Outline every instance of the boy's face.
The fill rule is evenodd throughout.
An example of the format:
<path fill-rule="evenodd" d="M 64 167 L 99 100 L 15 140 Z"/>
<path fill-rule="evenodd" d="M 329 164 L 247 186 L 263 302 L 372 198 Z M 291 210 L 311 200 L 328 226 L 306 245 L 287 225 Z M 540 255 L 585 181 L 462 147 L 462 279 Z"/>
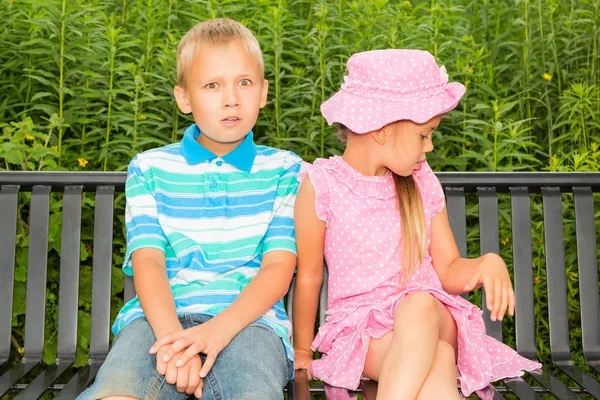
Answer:
<path fill-rule="evenodd" d="M 234 41 L 224 46 L 203 48 L 194 56 L 186 74 L 186 88 L 175 87 L 175 96 L 179 107 L 183 113 L 192 113 L 195 121 L 202 133 L 198 140 L 204 147 L 218 155 L 226 154 L 235 148 L 255 125 L 260 109 L 265 106 L 268 90 L 268 81 L 264 80 L 258 60 L 250 54 L 239 41 Z"/>

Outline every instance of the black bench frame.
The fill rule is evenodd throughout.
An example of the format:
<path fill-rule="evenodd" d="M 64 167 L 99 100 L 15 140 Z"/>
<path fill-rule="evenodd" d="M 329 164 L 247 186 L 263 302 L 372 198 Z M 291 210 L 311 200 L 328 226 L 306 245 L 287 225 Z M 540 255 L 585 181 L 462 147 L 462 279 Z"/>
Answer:
<path fill-rule="evenodd" d="M 19 392 L 18 399 L 36 399 L 46 391 L 59 391 L 59 399 L 73 399 L 93 380 L 109 349 L 112 248 L 115 193 L 124 192 L 126 174 L 114 172 L 0 172 L 0 351 L 0 366 L 6 364 L 10 356 L 18 192 L 31 192 L 24 353 L 22 359 L 0 376 L 0 397 L 9 392 Z M 578 384 L 569 388 L 545 370 L 540 374 L 530 374 L 540 385 L 531 388 L 522 378 L 505 382 L 506 386 L 495 388 L 495 398 L 503 398 L 503 393 L 510 392 L 523 399 L 537 399 L 541 393 L 550 393 L 560 399 L 578 399 L 582 393 L 600 400 L 600 383 L 576 366 L 572 359 L 569 338 L 563 226 L 561 193 L 572 193 L 574 198 L 583 353 L 588 366 L 600 374 L 600 309 L 593 193 L 600 193 L 600 173 L 437 173 L 445 190 L 451 225 L 462 256 L 467 254 L 465 193 L 472 192 L 478 193 L 481 253 L 499 252 L 498 217 L 498 193 L 511 193 L 514 282 L 517 299 L 516 326 L 516 346 L 518 352 L 529 359 L 536 360 L 532 258 L 531 214 L 530 193 L 541 193 L 543 202 L 544 240 L 545 244 L 551 355 L 553 364 Z M 89 362 L 65 385 L 55 383 L 74 363 L 77 346 L 78 288 L 82 198 L 83 191 L 95 193 L 92 306 Z M 44 337 L 50 192 L 64 192 L 63 201 L 57 356 L 55 363 L 47 367 L 28 384 L 19 383 L 31 370 L 41 365 Z M 310 396 L 305 374 L 299 373 L 294 383 L 287 385 L 288 398 L 305 398 Z M 488 310 L 483 310 L 488 334 L 502 341 L 501 322 L 490 322 Z M 324 324 L 327 280 L 325 275 L 320 302 L 319 323 Z M 125 300 L 134 297 L 133 281 L 130 277 L 125 284 Z M 288 305 L 293 294 L 291 289 L 288 294 Z"/>

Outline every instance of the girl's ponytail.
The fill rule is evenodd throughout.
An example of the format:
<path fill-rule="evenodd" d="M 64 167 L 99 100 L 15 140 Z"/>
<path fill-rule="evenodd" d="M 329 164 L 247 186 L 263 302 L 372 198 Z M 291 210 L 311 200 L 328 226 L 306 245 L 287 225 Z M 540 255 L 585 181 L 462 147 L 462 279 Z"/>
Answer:
<path fill-rule="evenodd" d="M 412 175 L 406 177 L 393 174 L 398 202 L 398 206 L 400 215 L 401 231 L 401 235 L 399 247 L 403 247 L 402 257 L 401 274 L 403 286 L 412 276 L 417 267 L 421 262 L 426 250 L 427 242 L 426 224 L 423 203 L 419 190 Z"/>

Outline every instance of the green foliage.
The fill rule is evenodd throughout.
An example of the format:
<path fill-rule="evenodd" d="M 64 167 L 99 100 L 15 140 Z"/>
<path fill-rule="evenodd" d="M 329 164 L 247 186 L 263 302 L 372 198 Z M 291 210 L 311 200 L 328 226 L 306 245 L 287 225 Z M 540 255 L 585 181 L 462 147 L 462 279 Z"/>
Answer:
<path fill-rule="evenodd" d="M 254 130 L 259 143 L 290 149 L 308 161 L 341 153 L 343 148 L 320 115 L 318 106 L 339 88 L 345 71 L 345 62 L 353 52 L 387 47 L 428 49 L 446 66 L 451 79 L 465 83 L 468 92 L 457 109 L 447 116 L 433 139 L 437 150 L 429 157 L 434 170 L 487 171 L 599 171 L 600 165 L 600 58 L 599 54 L 600 4 L 597 0 L 513 0 L 509 1 L 427 0 L 208 0 L 194 1 L 170 0 L 53 0 L 8 0 L 0 2 L 4 22 L 0 28 L 0 84 L 4 90 L 0 100 L 0 168 L 11 170 L 88 170 L 123 171 L 136 152 L 178 141 L 192 119 L 180 113 L 171 93 L 176 82 L 175 54 L 178 41 L 193 25 L 210 17 L 231 17 L 247 25 L 257 36 L 264 52 L 266 77 L 270 83 L 269 101 Z M 89 341 L 93 245 L 93 196 L 84 195 L 80 276 L 78 366 L 86 362 Z M 58 275 L 61 225 L 60 195 L 53 195 L 51 209 L 45 363 L 53 362 L 56 352 Z M 19 209 L 13 319 L 13 360 L 22 352 L 28 241 L 28 194 L 21 194 Z M 541 205 L 538 199 L 532 203 L 537 333 L 539 355 L 547 362 L 549 353 Z M 581 334 L 577 327 L 579 307 L 572 199 L 565 197 L 565 229 L 570 321 L 575 360 L 581 361 Z M 122 304 L 123 275 L 119 270 L 124 255 L 123 198 L 117 195 L 114 237 L 112 319 Z M 500 201 L 501 253 L 511 260 L 510 205 L 506 199 Z M 477 206 L 473 201 L 468 206 L 470 255 L 478 255 Z M 515 337 L 511 318 L 505 325 L 505 338 Z"/>

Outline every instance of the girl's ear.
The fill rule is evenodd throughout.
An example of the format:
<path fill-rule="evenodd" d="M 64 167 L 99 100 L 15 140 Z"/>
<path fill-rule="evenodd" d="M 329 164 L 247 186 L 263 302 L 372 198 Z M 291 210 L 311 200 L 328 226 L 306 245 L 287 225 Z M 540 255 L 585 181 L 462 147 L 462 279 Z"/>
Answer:
<path fill-rule="evenodd" d="M 381 145 L 383 145 L 387 142 L 389 134 L 390 134 L 388 127 L 389 126 L 384 126 L 384 127 L 378 130 L 373 131 L 369 133 L 375 141 L 377 143 Z"/>

